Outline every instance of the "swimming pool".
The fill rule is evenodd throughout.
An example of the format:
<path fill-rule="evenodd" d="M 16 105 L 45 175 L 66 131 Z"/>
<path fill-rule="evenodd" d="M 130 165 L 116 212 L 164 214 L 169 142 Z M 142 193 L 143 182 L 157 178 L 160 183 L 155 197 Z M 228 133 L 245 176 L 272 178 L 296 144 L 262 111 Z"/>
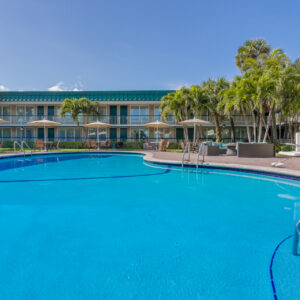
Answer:
<path fill-rule="evenodd" d="M 300 181 L 248 173 L 214 169 L 206 169 L 183 171 L 179 168 L 145 163 L 141 155 L 132 155 L 105 153 L 77 153 L 0 159 L 0 299 L 185 299 L 275 299 L 274 291 L 279 299 L 300 299 L 300 258 L 291 254 L 294 225 L 300 214 Z"/>

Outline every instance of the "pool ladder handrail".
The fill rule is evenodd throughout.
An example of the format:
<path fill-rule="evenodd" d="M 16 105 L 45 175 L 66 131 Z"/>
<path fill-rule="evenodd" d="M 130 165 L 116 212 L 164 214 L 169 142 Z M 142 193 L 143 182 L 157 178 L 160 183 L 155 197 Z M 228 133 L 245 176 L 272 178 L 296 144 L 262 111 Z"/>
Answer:
<path fill-rule="evenodd" d="M 184 167 L 185 155 L 186 153 L 189 149 L 189 143 L 188 141 L 184 149 L 184 151 L 182 157 L 182 167 Z"/>
<path fill-rule="evenodd" d="M 32 155 L 32 148 L 28 145 L 26 141 L 22 141 L 21 144 L 22 148 L 24 152 L 24 156 L 26 153 L 26 151 L 24 145 L 27 147 L 30 152 L 31 157 Z"/>
<path fill-rule="evenodd" d="M 204 162 L 205 153 L 203 147 L 205 143 L 203 142 L 204 143 L 200 143 L 198 152 L 197 157 L 196 166 L 196 170 L 198 170 L 199 164 L 199 158 L 202 152 L 202 165 Z"/>
<path fill-rule="evenodd" d="M 296 224 L 295 229 L 293 244 L 293 255 L 297 256 L 299 255 L 298 252 L 298 248 L 300 232 L 300 219 L 299 219 Z"/>
<path fill-rule="evenodd" d="M 15 140 L 13 144 L 14 150 L 15 153 L 16 151 L 16 145 L 19 146 L 20 150 L 23 151 L 25 151 L 23 149 L 22 142 L 21 144 L 17 141 Z"/>

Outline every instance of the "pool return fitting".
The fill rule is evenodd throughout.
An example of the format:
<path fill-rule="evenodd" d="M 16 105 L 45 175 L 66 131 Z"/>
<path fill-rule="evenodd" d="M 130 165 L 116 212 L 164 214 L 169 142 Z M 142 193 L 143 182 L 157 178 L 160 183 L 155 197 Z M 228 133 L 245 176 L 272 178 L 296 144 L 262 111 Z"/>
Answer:
<path fill-rule="evenodd" d="M 299 219 L 296 224 L 295 229 L 294 237 L 293 248 L 293 255 L 297 256 L 299 255 L 298 252 L 298 248 L 300 232 L 300 219 Z"/>

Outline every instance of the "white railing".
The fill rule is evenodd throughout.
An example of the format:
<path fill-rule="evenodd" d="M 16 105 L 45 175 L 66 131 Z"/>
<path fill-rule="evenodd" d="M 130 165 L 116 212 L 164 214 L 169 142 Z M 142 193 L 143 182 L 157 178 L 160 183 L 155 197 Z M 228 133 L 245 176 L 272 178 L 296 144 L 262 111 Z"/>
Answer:
<path fill-rule="evenodd" d="M 203 146 L 204 148 L 204 143 L 200 143 L 197 157 L 196 165 L 196 169 L 198 170 L 199 164 L 199 158 L 202 152 L 202 163 L 203 165 L 205 153 L 204 150 Z"/>
<path fill-rule="evenodd" d="M 186 145 L 187 146 L 185 146 L 182 158 L 182 167 L 184 167 L 185 157 L 186 152 L 189 151 L 189 145 L 190 145 L 188 141 Z"/>

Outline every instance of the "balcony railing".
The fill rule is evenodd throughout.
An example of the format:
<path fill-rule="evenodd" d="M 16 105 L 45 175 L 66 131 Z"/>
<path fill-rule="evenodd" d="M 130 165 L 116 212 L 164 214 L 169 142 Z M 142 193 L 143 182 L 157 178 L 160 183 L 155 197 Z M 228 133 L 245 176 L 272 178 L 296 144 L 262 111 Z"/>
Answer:
<path fill-rule="evenodd" d="M 100 116 L 79 116 L 78 120 L 80 125 L 98 121 L 106 123 L 113 125 L 117 125 L 140 126 L 147 123 L 152 122 L 159 120 L 162 122 L 161 117 L 157 115 L 151 115 L 129 116 L 115 116 L 104 115 Z M 59 116 L 40 116 L 36 115 L 32 116 L 20 115 L 0 115 L 0 117 L 8 122 L 2 123 L 0 127 L 7 126 L 26 126 L 28 122 L 45 119 L 61 123 L 62 125 L 71 126 L 75 126 L 77 125 L 69 115 L 63 118 Z M 245 125 L 245 118 L 240 115 L 234 115 L 233 119 L 236 126 L 241 126 Z M 204 115 L 199 117 L 199 118 L 210 122 L 214 125 L 214 120 L 212 116 L 208 115 Z M 174 116 L 169 116 L 167 120 L 162 120 L 170 125 L 174 125 L 176 124 Z M 221 125 L 224 124 L 229 127 L 230 125 L 228 118 L 225 118 Z M 252 120 L 251 116 L 247 116 L 247 120 L 248 124 L 252 124 Z"/>

